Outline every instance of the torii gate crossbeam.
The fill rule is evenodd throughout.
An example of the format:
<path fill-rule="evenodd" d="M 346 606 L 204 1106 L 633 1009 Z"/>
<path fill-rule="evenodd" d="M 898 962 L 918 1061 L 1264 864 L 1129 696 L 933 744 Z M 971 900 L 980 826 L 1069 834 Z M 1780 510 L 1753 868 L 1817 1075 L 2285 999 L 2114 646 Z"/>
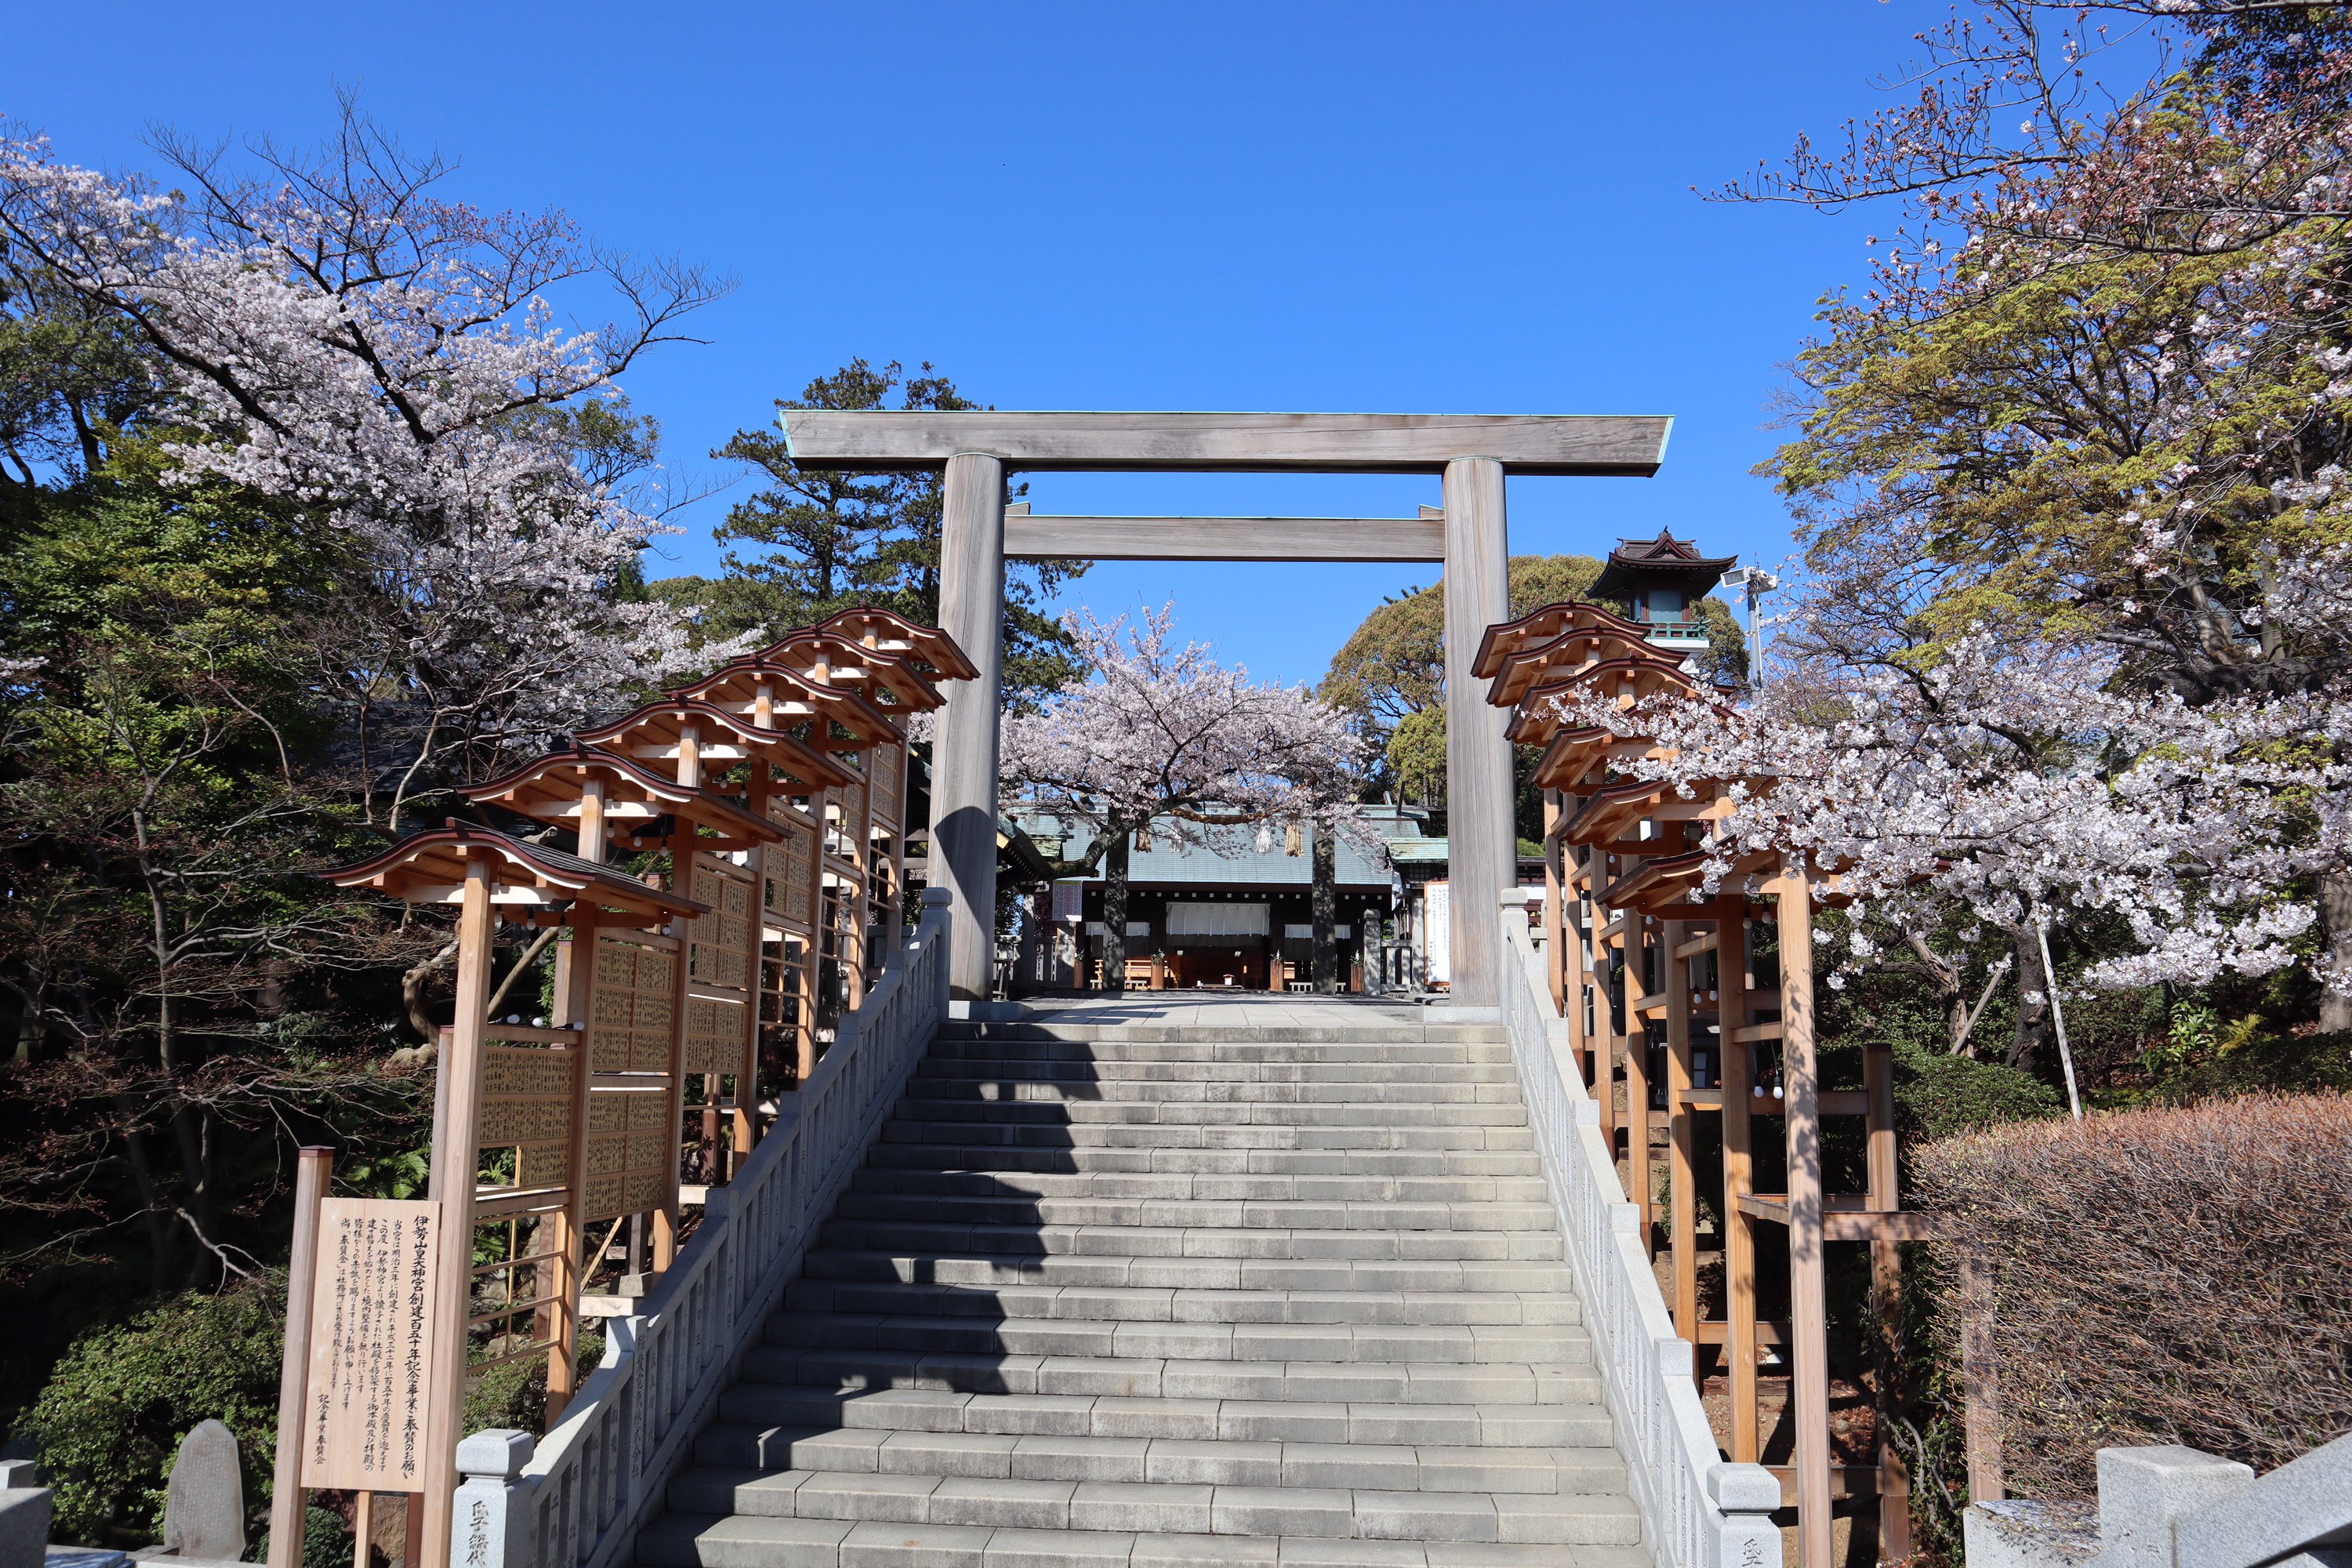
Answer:
<path fill-rule="evenodd" d="M 1006 476 L 1014 470 L 1442 473 L 1446 644 L 1452 987 L 1459 1005 L 1495 1007 L 1499 895 L 1517 879 L 1507 714 L 1486 703 L 1471 668 L 1485 626 L 1508 618 L 1506 474 L 1650 477 L 1661 464 L 1672 421 L 1665 416 L 785 410 L 780 416 L 791 458 L 808 468 L 850 471 L 944 471 L 940 623 L 977 666 L 980 679 L 957 686 L 942 713 L 933 755 L 931 882 L 952 894 L 951 993 L 960 1015 L 989 998 L 992 976 L 1003 570 L 1007 551 Z M 1334 558 L 1307 549 L 1291 558 Z"/>

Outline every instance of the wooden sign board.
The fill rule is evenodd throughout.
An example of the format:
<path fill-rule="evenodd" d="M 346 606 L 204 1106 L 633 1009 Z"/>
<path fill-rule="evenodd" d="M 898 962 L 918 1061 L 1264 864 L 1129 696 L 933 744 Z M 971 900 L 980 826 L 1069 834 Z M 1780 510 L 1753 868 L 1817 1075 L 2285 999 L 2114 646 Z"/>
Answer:
<path fill-rule="evenodd" d="M 896 837 L 903 820 L 907 750 L 904 742 L 880 745 L 872 752 L 873 764 L 872 810 L 875 819 L 892 837 Z"/>
<path fill-rule="evenodd" d="M 675 979 L 676 940 L 635 931 L 601 931 L 597 933 L 591 1004 L 591 1068 L 595 1074 L 667 1073 Z"/>
<path fill-rule="evenodd" d="M 817 837 L 814 827 L 797 815 L 782 813 L 772 806 L 771 816 L 787 830 L 782 843 L 763 847 L 763 912 L 766 922 L 782 931 L 805 934 L 814 928 L 812 905 Z"/>
<path fill-rule="evenodd" d="M 660 1208 L 667 1199 L 669 1176 L 676 1171 L 680 1140 L 678 1127 L 672 1121 L 666 1078 L 630 1087 L 598 1085 L 592 1089 L 583 1218 L 595 1221 Z"/>
<path fill-rule="evenodd" d="M 327 1198 L 320 1203 L 300 1475 L 304 1487 L 408 1492 L 422 1490 L 434 1461 L 428 1447 L 436 1333 L 432 1310 L 437 1281 L 438 1203 Z"/>
<path fill-rule="evenodd" d="M 520 1188 L 560 1186 L 571 1182 L 573 1095 L 582 1059 L 579 1050 L 491 1044 L 485 1047 L 478 1142 L 484 1150 L 514 1147 L 518 1152 L 510 1186 Z"/>

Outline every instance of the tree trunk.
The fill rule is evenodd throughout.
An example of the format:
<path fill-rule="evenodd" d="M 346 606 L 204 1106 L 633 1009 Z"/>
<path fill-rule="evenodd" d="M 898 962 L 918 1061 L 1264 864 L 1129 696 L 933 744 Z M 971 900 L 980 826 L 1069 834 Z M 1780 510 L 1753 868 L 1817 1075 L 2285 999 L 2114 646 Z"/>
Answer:
<path fill-rule="evenodd" d="M 2326 936 L 2327 967 L 2339 973 L 2352 973 L 2352 873 L 2339 871 L 2324 874 L 2320 879 L 2320 899 L 2322 918 Z M 2352 1030 L 2352 997 L 2330 989 L 2322 992 L 2318 1016 L 2319 1027 L 2325 1031 Z"/>
<path fill-rule="evenodd" d="M 1126 989 L 1126 938 L 1127 909 L 1131 838 L 1124 829 L 1114 839 L 1106 856 L 1106 879 L 1104 899 L 1104 982 L 1106 988 L 1115 992 Z"/>
<path fill-rule="evenodd" d="M 2029 927 L 2015 935 L 2014 945 L 2020 1007 L 2007 1065 L 2029 1068 L 2051 1038 L 2050 1012 L 2048 999 L 2049 983 L 2044 974 L 2035 932 Z"/>
<path fill-rule="evenodd" d="M 1945 961 L 1921 935 L 1907 932 L 1906 941 L 1946 1016 L 1948 1052 L 1956 1055 L 1963 1053 L 1970 1016 L 1959 963 Z"/>
<path fill-rule="evenodd" d="M 439 1029 L 427 1006 L 427 986 L 436 975 L 453 965 L 457 952 L 457 942 L 453 939 L 431 957 L 407 970 L 403 975 L 402 987 L 404 1008 L 410 1024 L 428 1049 L 437 1046 Z"/>
<path fill-rule="evenodd" d="M 1311 914 L 1312 925 L 1312 982 L 1316 994 L 1328 995 L 1339 993 L 1336 942 L 1336 837 L 1330 818 L 1313 822 Z"/>

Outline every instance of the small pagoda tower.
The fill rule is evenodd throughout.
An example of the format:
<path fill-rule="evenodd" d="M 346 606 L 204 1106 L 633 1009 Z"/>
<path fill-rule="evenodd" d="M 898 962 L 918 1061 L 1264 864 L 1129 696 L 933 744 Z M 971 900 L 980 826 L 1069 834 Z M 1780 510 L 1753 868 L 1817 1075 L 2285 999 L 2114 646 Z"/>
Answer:
<path fill-rule="evenodd" d="M 1693 543 L 1676 539 L 1664 530 L 1653 540 L 1621 540 L 1591 589 L 1592 596 L 1628 604 L 1630 619 L 1646 626 L 1650 641 L 1664 648 L 1696 652 L 1708 645 L 1706 630 L 1696 613 L 1696 604 L 1736 563 L 1736 558 L 1705 558 Z"/>

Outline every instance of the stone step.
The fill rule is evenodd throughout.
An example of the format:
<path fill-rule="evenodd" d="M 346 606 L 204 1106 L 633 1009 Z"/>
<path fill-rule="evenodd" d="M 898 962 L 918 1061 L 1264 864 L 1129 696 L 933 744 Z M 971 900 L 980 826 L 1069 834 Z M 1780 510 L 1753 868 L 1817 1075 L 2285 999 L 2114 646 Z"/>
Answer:
<path fill-rule="evenodd" d="M 745 1372 L 773 1372 L 781 1381 L 744 1381 L 721 1396 L 726 1419 L 784 1425 L 795 1419 L 781 1410 L 805 1388 L 837 1393 L 884 1389 L 970 1394 L 1027 1394 L 1081 1397 L 1108 1394 L 1144 1398 L 1402 1404 L 1592 1404 L 1601 1396 L 1600 1380 L 1589 1366 L 1547 1363 L 1420 1363 L 1355 1361 L 1195 1360 L 1152 1356 L 956 1354 L 818 1349 L 796 1352 L 761 1346 L 744 1353 Z"/>
<path fill-rule="evenodd" d="M 1315 1150 L 1139 1146 L 1121 1148 L 1066 1145 L 949 1142 L 902 1138 L 886 1141 L 869 1152 L 868 1165 L 886 1168 L 982 1171 L 1018 1170 L 1054 1173 L 1367 1175 L 1498 1175 L 1538 1178 L 1541 1171 L 1532 1152 Z"/>
<path fill-rule="evenodd" d="M 1027 1100 L 981 1096 L 964 1091 L 949 1097 L 936 1086 L 915 1085 L 896 1110 L 902 1121 L 1017 1122 L 1054 1125 L 1129 1125 L 1242 1127 L 1278 1127 L 1294 1130 L 1354 1128 L 1526 1128 L 1528 1116 L 1516 1097 L 1482 1102 L 1347 1100 L 1306 1102 L 1217 1102 L 1085 1096 Z"/>
<path fill-rule="evenodd" d="M 1540 1203 L 1549 1194 L 1540 1176 L 1402 1176 L 1288 1173 L 1235 1175 L 1182 1172 L 1142 1173 L 898 1168 L 868 1165 L 854 1174 L 851 1190 L 866 1194 L 905 1193 L 973 1197 L 1020 1196 L 1187 1201 L 1324 1202 L 1402 1205 L 1433 1204 Z"/>
<path fill-rule="evenodd" d="M 1368 1488 L 1380 1490 L 1472 1491 L 1580 1494 L 1623 1487 L 1626 1474 L 1621 1458 L 1607 1446 L 1534 1447 L 1222 1440 L 1214 1437 L 1124 1437 L 912 1432 L 849 1428 L 767 1430 L 727 1426 L 713 1427 L 697 1446 L 696 1462 L 711 1468 L 754 1474 L 792 1470 L 1036 1480 L 1080 1479 L 1194 1484 Z M 1214 1432 L 1213 1409 L 1197 1417 L 1198 1429 Z"/>
<path fill-rule="evenodd" d="M 974 1113 L 1000 1109 L 994 1102 L 919 1102 L 961 1113 L 921 1114 L 912 1109 L 918 1102 L 901 1101 L 897 1116 L 883 1126 L 885 1143 L 927 1143 L 1048 1148 L 1332 1151 L 1337 1152 L 1499 1152 L 1532 1150 L 1532 1135 L 1525 1126 L 1411 1126 L 1323 1127 L 1205 1121 L 1079 1122 L 1057 1116 L 1045 1108 L 1017 1102 L 1001 1109 L 1024 1112 L 1019 1118 Z"/>
<path fill-rule="evenodd" d="M 1562 1264 L 1541 1262 L 1485 1262 L 1453 1259 L 1323 1259 L 1073 1255 L 1050 1249 L 1041 1254 L 994 1254 L 940 1248 L 879 1250 L 825 1245 L 805 1255 L 804 1278 L 993 1288 L 1013 1285 L 1118 1287 L 1183 1290 L 1270 1290 L 1572 1293 L 1572 1279 Z"/>
<path fill-rule="evenodd" d="M 671 1505 L 682 1511 L 776 1519 L 1108 1532 L 1119 1525 L 1202 1535 L 1312 1534 L 1337 1540 L 1627 1544 L 1638 1540 L 1638 1521 L 1622 1499 L 1591 1493 L 1392 1490 L 1331 1486 L 1245 1485 L 1084 1479 L 1033 1479 L 802 1470 L 772 1472 L 693 1471 L 670 1488 Z"/>
<path fill-rule="evenodd" d="M 844 1194 L 835 1213 L 846 1219 L 920 1220 L 987 1225 L 1155 1226 L 1303 1230 L 1554 1231 L 1556 1217 L 1548 1203 L 1496 1201 L 1451 1203 L 1169 1199 L 956 1194 L 934 1192 L 875 1192 L 854 1190 Z"/>
<path fill-rule="evenodd" d="M 1380 1063 L 1451 1068 L 1509 1064 L 1512 1058 L 1508 1045 L 1454 1043 L 1296 1043 L 1042 1042 L 1022 1043 L 941 1041 L 929 1055 L 933 1060 L 1038 1063 L 1112 1064 L 1288 1064 L 1309 1065 Z"/>
<path fill-rule="evenodd" d="M 1153 1080 L 1062 1079 L 1015 1075 L 979 1076 L 931 1075 L 914 1079 L 909 1091 L 925 1098 L 1062 1102 L 1113 1100 L 1177 1103 L 1223 1103 L 1290 1106 L 1343 1103 L 1389 1106 L 1391 1120 L 1411 1119 L 1404 1107 L 1453 1104 L 1519 1104 L 1515 1081 L 1485 1081 L 1383 1079 L 1358 1081 L 1274 1081 L 1208 1079 L 1197 1077 Z"/>
<path fill-rule="evenodd" d="M 1566 1559 L 1559 1545 L 1399 1541 L 913 1525 L 678 1514 L 657 1521 L 640 1538 L 637 1561 L 653 1568 L 1561 1568 Z M 1576 1568 L 1651 1568 L 1641 1546 L 1596 1543 L 1574 1547 Z"/>
<path fill-rule="evenodd" d="M 1451 1063 L 1430 1061 L 1154 1061 L 1025 1059 L 1011 1058 L 960 1058 L 930 1055 L 917 1065 L 918 1079 L 1080 1082 L 1093 1084 L 1199 1083 L 1435 1084 L 1516 1082 L 1516 1070 L 1509 1062 Z"/>
<path fill-rule="evenodd" d="M 1111 1320 L 953 1317 L 789 1311 L 771 1316 L 765 1333 L 768 1348 L 746 1352 L 766 1382 L 806 1381 L 789 1364 L 791 1357 L 821 1349 L 858 1351 L 898 1372 L 919 1365 L 929 1355 L 954 1356 L 960 1368 L 974 1357 L 1034 1358 L 1062 1355 L 1283 1363 L 1301 1360 L 1577 1365 L 1590 1364 L 1590 1340 L 1575 1326 L 1474 1324 L 1401 1325 L 1129 1322 Z M 827 1376 L 838 1376 L 842 1358 L 833 1358 Z"/>
<path fill-rule="evenodd" d="M 1507 1045 L 1507 1036 L 1498 1024 L 1399 1022 L 1290 1025 L 1270 1027 L 1221 1026 L 1142 1022 L 1110 1024 L 1037 1021 L 999 1022 L 953 1020 L 941 1025 L 937 1039 L 941 1043 L 983 1039 L 1009 1041 L 1109 1041 L 1226 1044 L 1273 1043 L 1311 1043 L 1374 1044 L 1440 1042 Z"/>
<path fill-rule="evenodd" d="M 821 1232 L 821 1247 L 836 1249 L 982 1254 L 999 1256 L 1187 1260 L 1206 1265 L 1217 1260 L 1550 1261 L 1563 1257 L 1557 1230 L 1404 1230 L 1101 1225 L 975 1224 L 836 1218 L 826 1221 Z"/>
<path fill-rule="evenodd" d="M 676 1568 L 1633 1568 L 1649 1563 L 1505 1037 L 1494 1025 L 1355 1024 L 1335 1010 L 1332 1027 L 1202 1028 L 1174 1024 L 958 1024 L 942 1031 L 737 1372 L 666 1494 L 670 1511 L 636 1538 L 636 1561 Z"/>
<path fill-rule="evenodd" d="M 1446 1293 L 1397 1290 L 1107 1286 L 1026 1282 L 991 1287 L 937 1281 L 866 1280 L 805 1277 L 787 1286 L 784 1305 L 788 1311 L 1033 1320 L 1111 1321 L 1129 1324 L 1447 1325 L 1564 1325 L 1580 1321 L 1575 1296 L 1557 1291 L 1460 1291 Z"/>
<path fill-rule="evenodd" d="M 1108 1395 L 1055 1396 L 889 1389 L 847 1393 L 790 1385 L 758 1386 L 765 1414 L 757 1417 L 728 1415 L 710 1430 L 730 1445 L 706 1456 L 708 1461 L 781 1469 L 790 1463 L 772 1447 L 741 1447 L 750 1437 L 771 1446 L 778 1435 L 817 1430 L 1132 1439 L 1162 1437 L 1233 1442 L 1351 1443 L 1532 1447 L 1609 1447 L 1614 1431 L 1599 1401 L 1473 1405 L 1402 1404 L 1372 1400 L 1309 1401 Z"/>

